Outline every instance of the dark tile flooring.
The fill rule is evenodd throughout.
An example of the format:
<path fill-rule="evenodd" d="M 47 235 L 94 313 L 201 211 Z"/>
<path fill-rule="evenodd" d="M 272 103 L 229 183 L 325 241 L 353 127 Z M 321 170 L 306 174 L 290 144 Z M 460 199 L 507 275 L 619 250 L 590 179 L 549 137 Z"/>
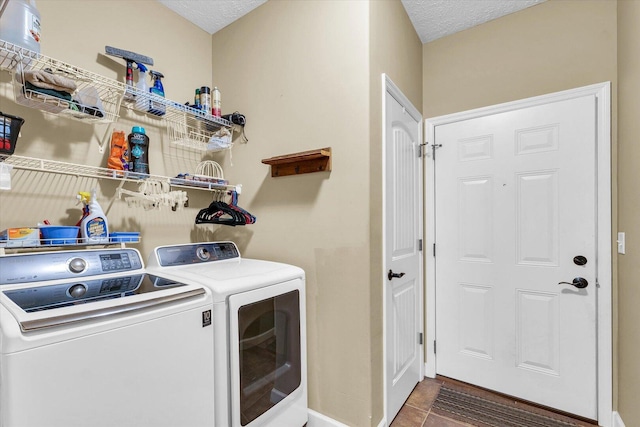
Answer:
<path fill-rule="evenodd" d="M 436 414 L 431 408 L 437 396 L 442 385 L 446 384 L 459 390 L 463 390 L 490 400 L 517 407 L 534 413 L 552 415 L 559 419 L 574 423 L 582 427 L 594 427 L 598 425 L 586 421 L 572 418 L 551 412 L 546 409 L 515 400 L 506 396 L 498 394 L 447 378 L 438 376 L 436 379 L 426 378 L 417 385 L 391 424 L 391 427 L 461 427 L 478 426 L 478 425 L 449 418 L 441 414 Z"/>

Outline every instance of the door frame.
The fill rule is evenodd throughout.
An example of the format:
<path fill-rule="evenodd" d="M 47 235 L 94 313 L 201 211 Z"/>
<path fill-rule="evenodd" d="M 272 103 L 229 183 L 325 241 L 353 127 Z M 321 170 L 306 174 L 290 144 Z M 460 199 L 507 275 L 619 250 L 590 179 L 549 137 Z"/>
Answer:
<path fill-rule="evenodd" d="M 435 141 L 435 131 L 438 126 L 519 109 L 526 108 L 592 95 L 596 97 L 596 132 L 597 144 L 596 191 L 597 217 L 596 221 L 597 251 L 596 268 L 597 306 L 597 409 L 599 426 L 612 427 L 613 403 L 612 326 L 612 212 L 611 163 L 611 82 L 604 82 L 583 87 L 467 111 L 425 119 L 425 132 L 427 145 L 432 148 Z M 435 258 L 431 249 L 425 254 L 426 262 L 426 293 L 427 309 L 425 371 L 428 377 L 435 378 L 437 361 L 434 345 L 436 326 Z M 433 179 L 435 172 L 434 161 L 427 161 L 425 166 L 426 236 L 426 248 L 433 248 L 435 243 L 435 189 L 437 184 Z M 430 158 L 433 151 L 427 149 L 427 154 Z"/>
<path fill-rule="evenodd" d="M 387 195 L 385 187 L 386 179 L 386 164 L 385 149 L 387 142 L 386 133 L 387 129 L 386 98 L 387 92 L 417 121 L 418 129 L 418 137 L 416 143 L 419 149 L 423 148 L 423 136 L 422 115 L 402 92 L 385 73 L 382 73 L 382 143 L 381 147 L 382 161 L 382 249 L 383 268 L 382 272 L 387 271 L 386 258 L 387 254 L 386 247 L 386 233 L 387 221 L 385 208 L 387 200 Z M 388 288 L 386 280 L 383 276 L 380 282 L 383 290 L 382 310 L 383 332 L 382 338 L 383 346 L 383 419 L 379 425 L 388 425 L 391 421 L 387 412 L 387 405 L 388 401 L 387 390 L 387 348 L 386 344 L 387 330 L 386 326 L 387 318 L 387 309 L 386 304 Z M 420 211 L 417 218 L 419 227 L 418 234 L 424 240 L 424 229 L 423 225 L 424 211 L 424 159 L 420 157 L 420 176 L 416 177 L 417 182 Z M 424 287 L 419 285 L 419 321 L 418 330 L 424 335 Z M 421 345 L 417 344 L 420 361 L 420 368 L 419 379 L 425 378 L 424 367 L 424 345 L 425 341 Z M 417 283 L 424 283 L 424 252 L 420 259 Z"/>

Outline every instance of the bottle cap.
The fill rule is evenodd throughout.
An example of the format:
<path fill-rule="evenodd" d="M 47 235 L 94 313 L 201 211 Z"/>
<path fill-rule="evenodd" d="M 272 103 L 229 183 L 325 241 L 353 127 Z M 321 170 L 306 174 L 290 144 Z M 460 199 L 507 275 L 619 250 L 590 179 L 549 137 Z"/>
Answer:
<path fill-rule="evenodd" d="M 195 91 L 196 94 L 200 94 L 200 89 L 198 88 L 196 88 Z"/>
<path fill-rule="evenodd" d="M 134 126 L 132 129 L 132 133 L 146 134 L 145 129 L 142 127 L 138 126 Z"/>
<path fill-rule="evenodd" d="M 201 87 L 200 92 L 203 93 L 207 94 L 210 93 L 210 88 L 206 86 L 202 86 L 204 87 Z"/>

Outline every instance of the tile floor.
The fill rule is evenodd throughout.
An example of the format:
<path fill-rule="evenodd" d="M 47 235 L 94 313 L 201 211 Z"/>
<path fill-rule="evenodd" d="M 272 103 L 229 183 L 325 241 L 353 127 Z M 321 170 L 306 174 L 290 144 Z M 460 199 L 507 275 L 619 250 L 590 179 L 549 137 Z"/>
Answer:
<path fill-rule="evenodd" d="M 497 394 L 443 377 L 438 377 L 434 379 L 426 378 L 417 385 L 391 424 L 391 427 L 467 427 L 475 425 L 442 416 L 431 411 L 431 407 L 437 396 L 441 386 L 446 383 L 459 389 L 464 389 L 485 398 L 508 404 L 515 405 L 522 409 L 541 414 L 549 414 L 550 412 L 542 408 L 515 401 L 505 396 Z M 555 414 L 558 418 L 573 422 L 582 427 L 597 427 L 595 424 Z"/>

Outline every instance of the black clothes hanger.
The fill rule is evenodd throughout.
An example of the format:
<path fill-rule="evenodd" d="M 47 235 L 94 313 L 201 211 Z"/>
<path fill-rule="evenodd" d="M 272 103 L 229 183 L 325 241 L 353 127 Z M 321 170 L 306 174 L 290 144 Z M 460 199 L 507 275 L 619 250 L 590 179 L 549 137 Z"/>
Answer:
<path fill-rule="evenodd" d="M 251 224 L 255 223 L 256 218 L 248 212 L 237 205 L 238 196 L 236 191 L 230 192 L 232 198 L 230 204 L 219 200 L 215 200 L 206 208 L 200 210 L 196 217 L 195 222 L 197 224 L 207 223 L 233 226 Z"/>

